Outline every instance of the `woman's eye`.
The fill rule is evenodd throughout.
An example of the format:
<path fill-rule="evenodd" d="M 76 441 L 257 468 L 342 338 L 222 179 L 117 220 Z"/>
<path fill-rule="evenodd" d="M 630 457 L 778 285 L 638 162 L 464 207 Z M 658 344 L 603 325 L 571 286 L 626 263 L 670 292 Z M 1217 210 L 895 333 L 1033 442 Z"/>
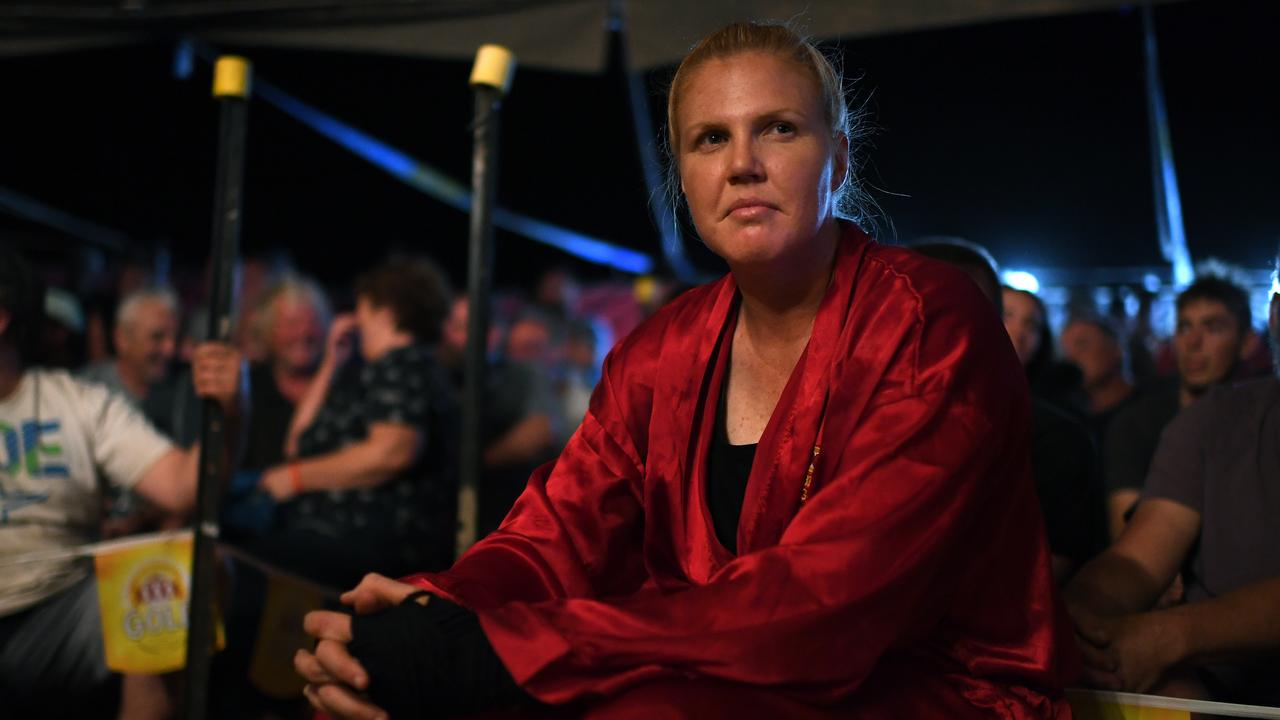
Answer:
<path fill-rule="evenodd" d="M 772 125 L 772 128 L 775 133 L 782 134 L 792 134 L 796 131 L 792 124 L 784 122 L 779 122 Z"/>
<path fill-rule="evenodd" d="M 726 139 L 725 135 L 719 132 L 709 132 L 702 135 L 699 142 L 700 145 L 717 145 L 723 143 Z"/>

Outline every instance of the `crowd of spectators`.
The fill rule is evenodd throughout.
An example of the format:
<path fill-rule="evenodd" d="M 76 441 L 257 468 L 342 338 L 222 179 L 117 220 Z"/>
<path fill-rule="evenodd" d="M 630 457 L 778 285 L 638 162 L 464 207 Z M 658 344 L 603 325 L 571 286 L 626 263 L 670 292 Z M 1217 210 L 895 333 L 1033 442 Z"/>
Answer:
<path fill-rule="evenodd" d="M 1133 344 L 1114 320 L 1096 313 L 1074 313 L 1057 329 L 1037 294 L 1001 285 L 997 264 L 980 245 L 933 237 L 913 249 L 967 272 L 990 299 L 1024 368 L 1033 400 L 1033 469 L 1059 583 L 1078 627 L 1090 681 L 1101 687 L 1280 705 L 1274 604 L 1280 575 L 1277 527 L 1280 402 L 1263 332 L 1243 290 L 1222 277 L 1203 276 L 1179 293 L 1175 333 L 1158 341 L 1152 357 L 1171 357 L 1173 373 L 1158 374 L 1159 361 L 1129 362 Z M 275 258 L 245 261 L 232 346 L 245 363 L 239 379 L 247 410 L 234 449 L 236 471 L 223 508 L 224 538 L 273 565 L 334 589 L 352 587 L 367 571 L 395 575 L 446 568 L 454 557 L 467 300 L 429 260 L 402 257 L 360 274 L 350 286 L 325 288 L 289 263 Z M 665 297 L 660 286 L 615 283 L 586 288 L 567 270 L 553 269 L 528 293 L 498 292 L 487 347 L 479 531 L 496 529 L 535 467 L 555 458 L 584 415 L 606 352 Z M 84 300 L 55 283 L 42 295 L 43 320 L 24 332 L 25 364 L 79 383 L 122 428 L 146 427 L 149 457 L 197 444 L 202 403 L 197 362 L 206 315 L 200 285 L 169 287 L 136 263 L 119 266 L 101 286 L 115 289 Z M 93 536 L 109 537 L 186 524 L 190 504 L 145 491 L 146 467 L 96 456 L 98 474 L 129 475 L 101 485 Z M 252 643 L 263 582 L 245 569 L 229 612 L 232 666 L 223 682 L 243 681 L 244 645 Z M 1251 637 L 1223 639 L 1230 616 L 1255 622 Z M 0 334 L 18 306 L 10 288 L 0 298 Z M 12 617 L 0 615 L 0 648 L 15 631 Z M 1111 647 L 1128 658 L 1121 667 L 1098 649 Z"/>

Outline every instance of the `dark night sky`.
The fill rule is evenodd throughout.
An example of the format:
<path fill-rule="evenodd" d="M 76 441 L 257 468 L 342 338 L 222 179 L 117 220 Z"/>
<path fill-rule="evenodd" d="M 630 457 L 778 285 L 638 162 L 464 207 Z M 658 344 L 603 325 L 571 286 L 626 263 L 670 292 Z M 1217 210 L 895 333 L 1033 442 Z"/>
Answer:
<path fill-rule="evenodd" d="M 1118 11 L 855 40 L 843 44 L 845 66 L 875 125 L 864 174 L 900 240 L 927 234 L 960 235 L 987 244 L 1006 265 L 1148 265 L 1160 262 L 1154 231 L 1143 83 L 1140 12 Z M 0 137 L 0 184 L 132 235 L 142 244 L 170 243 L 179 259 L 199 259 L 207 249 L 218 111 L 208 96 L 209 68 L 200 64 L 190 81 L 173 78 L 171 44 L 0 61 L 6 97 Z M 1159 7 L 1156 14 L 1170 122 L 1191 251 L 1261 268 L 1279 240 L 1280 113 L 1273 76 L 1280 65 L 1280 4 L 1265 0 L 1193 0 Z M 249 250 L 287 246 L 301 265 L 331 282 L 343 280 L 393 247 L 419 249 L 437 257 L 458 280 L 463 274 L 467 218 L 401 184 L 259 101 L 251 105 L 244 246 Z M 621 76 L 616 70 L 596 77 L 520 69 L 505 110 L 500 198 L 510 208 L 658 255 Z M 464 181 L 470 170 L 468 63 L 259 49 L 250 54 L 259 76 Z M 525 284 L 534 270 L 566 258 L 514 235 L 498 234 L 497 283 Z M 649 74 L 655 123 L 661 120 L 667 69 Z M 0 217 L 0 232 L 41 233 L 32 225 Z"/>

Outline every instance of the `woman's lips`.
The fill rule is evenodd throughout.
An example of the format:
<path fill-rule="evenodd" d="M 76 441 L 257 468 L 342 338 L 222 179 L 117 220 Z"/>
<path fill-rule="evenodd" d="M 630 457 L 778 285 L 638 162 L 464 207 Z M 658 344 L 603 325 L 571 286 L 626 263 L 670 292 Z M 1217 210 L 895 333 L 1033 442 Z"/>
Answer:
<path fill-rule="evenodd" d="M 776 210 L 773 206 L 762 202 L 758 203 L 747 203 L 735 205 L 726 216 L 738 220 L 752 220 L 759 219 Z"/>

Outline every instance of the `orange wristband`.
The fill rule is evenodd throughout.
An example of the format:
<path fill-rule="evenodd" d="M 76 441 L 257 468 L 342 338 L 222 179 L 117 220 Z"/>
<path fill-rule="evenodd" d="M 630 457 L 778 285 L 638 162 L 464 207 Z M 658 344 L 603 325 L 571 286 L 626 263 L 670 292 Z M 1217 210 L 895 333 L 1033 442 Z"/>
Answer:
<path fill-rule="evenodd" d="M 303 492 L 301 480 L 300 471 L 296 462 L 292 462 L 287 465 L 288 475 L 292 491 L 295 495 Z"/>

